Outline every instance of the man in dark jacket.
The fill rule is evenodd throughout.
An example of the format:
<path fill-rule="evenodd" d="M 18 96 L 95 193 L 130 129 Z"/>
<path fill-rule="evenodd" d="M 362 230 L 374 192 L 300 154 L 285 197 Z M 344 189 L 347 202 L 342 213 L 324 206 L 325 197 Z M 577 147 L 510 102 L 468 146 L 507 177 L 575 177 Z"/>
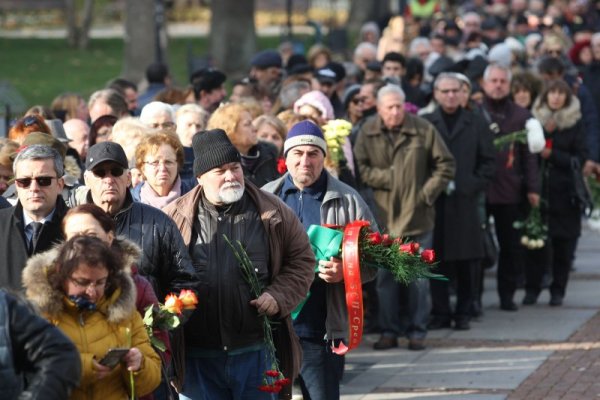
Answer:
<path fill-rule="evenodd" d="M 214 129 L 193 137 L 193 147 L 195 156 L 194 172 L 198 179 L 198 186 L 166 207 L 165 212 L 172 217 L 179 228 L 200 275 L 199 305 L 185 326 L 186 356 L 186 378 L 179 399 L 251 398 L 256 399 L 271 399 L 270 394 L 257 391 L 265 378 L 264 371 L 273 369 L 268 354 L 261 315 L 268 315 L 274 321 L 273 341 L 277 347 L 282 372 L 291 379 L 297 374 L 300 361 L 299 343 L 292 330 L 290 314 L 305 297 L 314 276 L 315 259 L 306 234 L 300 222 L 289 208 L 275 196 L 262 191 L 244 178 L 239 154 L 222 129 Z M 227 243 L 224 236 L 234 243 L 239 242 L 246 251 L 256 273 L 257 284 L 265 289 L 256 299 L 240 268 L 240 263 Z"/>
<path fill-rule="evenodd" d="M 17 291 L 21 290 L 21 273 L 29 257 L 34 254 L 48 250 L 56 242 L 62 240 L 61 223 L 67 208 L 60 194 L 64 186 L 63 176 L 64 172 L 63 160 L 60 154 L 51 147 L 40 145 L 32 145 L 21 151 L 17 156 L 14 163 L 14 174 L 18 201 L 15 206 L 0 210 L 0 275 L 0 287 L 10 288 Z"/>
<path fill-rule="evenodd" d="M 184 289 L 196 289 L 197 277 L 192 264 L 177 227 L 164 213 L 153 207 L 134 201 L 128 189 L 131 179 L 126 156 L 121 146 L 113 142 L 101 142 L 91 147 L 88 151 L 84 176 L 86 186 L 91 190 L 83 195 L 70 197 L 72 206 L 82 203 L 94 203 L 111 215 L 115 219 L 117 235 L 122 235 L 138 245 L 142 250 L 142 255 L 138 265 L 140 274 L 150 281 L 159 299 L 164 299 L 169 292 Z"/>
<path fill-rule="evenodd" d="M 81 363 L 79 353 L 73 344 L 61 331 L 33 312 L 30 308 L 2 290 L 0 290 L 0 377 L 0 391 L 2 399 L 62 400 L 68 398 L 73 387 L 78 385 L 81 374 Z M 23 374 L 27 374 L 27 380 L 23 379 Z"/>
<path fill-rule="evenodd" d="M 456 73 L 440 73 L 434 83 L 434 97 L 439 106 L 430 114 L 423 116 L 437 128 L 456 161 L 456 173 L 447 190 L 440 195 L 436 201 L 434 236 L 434 248 L 440 263 L 439 272 L 447 276 L 455 276 L 457 285 L 457 301 L 454 316 L 451 311 L 448 281 L 433 280 L 430 283 L 432 300 L 432 316 L 427 329 L 437 329 L 450 327 L 453 318 L 455 330 L 469 330 L 470 308 L 478 292 L 481 276 L 480 260 L 483 256 L 482 222 L 478 212 L 478 203 L 493 175 L 495 168 L 495 152 L 492 142 L 492 134 L 485 119 L 479 114 L 461 107 L 459 93 L 462 83 Z"/>
<path fill-rule="evenodd" d="M 539 190 L 537 156 L 528 151 L 527 145 L 516 143 L 496 153 L 496 174 L 486 193 L 488 213 L 494 217 L 495 229 L 499 244 L 499 257 L 497 274 L 500 309 L 507 311 L 516 311 L 518 308 L 513 299 L 519 275 L 523 272 L 524 256 L 524 248 L 520 243 L 519 236 L 513 227 L 514 221 L 523 219 L 529 205 L 535 207 L 539 205 Z M 485 68 L 483 86 L 485 96 L 482 111 L 495 135 L 499 136 L 509 134 L 524 129 L 526 120 L 531 117 L 530 113 L 510 100 L 510 91 L 511 71 L 499 65 L 493 64 Z"/>

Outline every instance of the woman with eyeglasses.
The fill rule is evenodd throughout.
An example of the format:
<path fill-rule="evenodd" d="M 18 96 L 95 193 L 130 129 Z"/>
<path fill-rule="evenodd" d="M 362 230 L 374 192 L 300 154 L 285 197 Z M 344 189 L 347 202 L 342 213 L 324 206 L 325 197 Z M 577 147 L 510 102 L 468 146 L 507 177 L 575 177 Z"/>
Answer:
<path fill-rule="evenodd" d="M 72 340 L 80 353 L 82 369 L 79 386 L 72 393 L 70 399 L 87 399 L 118 400 L 128 398 L 131 392 L 130 382 L 133 381 L 136 396 L 148 394 L 157 387 L 160 381 L 160 358 L 152 348 L 141 317 L 135 308 L 136 294 L 134 282 L 125 266 L 124 255 L 112 249 L 98 237 L 77 235 L 57 248 L 30 258 L 23 272 L 23 279 L 27 297 L 40 311 L 43 316 L 60 329 Z M 112 353 L 113 357 L 108 361 L 106 356 Z"/>
<path fill-rule="evenodd" d="M 134 200 L 161 209 L 190 190 L 195 186 L 195 180 L 189 180 L 181 179 L 179 172 L 183 166 L 184 157 L 182 144 L 175 133 L 163 130 L 144 137 L 136 149 L 136 166 L 143 175 L 144 182 L 137 185 L 131 192 Z"/>
<path fill-rule="evenodd" d="M 151 283 L 138 272 L 138 268 L 135 262 L 139 259 L 141 251 L 137 245 L 124 237 L 117 237 L 115 222 L 112 217 L 99 207 L 93 204 L 83 204 L 70 209 L 62 220 L 62 230 L 66 240 L 79 236 L 87 235 L 96 237 L 102 240 L 114 250 L 123 256 L 125 270 L 130 272 L 136 289 L 136 298 L 135 305 L 137 310 L 142 317 L 149 306 L 158 304 L 158 300 Z M 167 351 L 157 352 L 161 357 L 164 366 L 169 365 L 171 358 L 171 349 L 168 332 L 154 329 L 153 335 L 165 343 Z M 152 399 L 148 395 L 144 400 Z"/>

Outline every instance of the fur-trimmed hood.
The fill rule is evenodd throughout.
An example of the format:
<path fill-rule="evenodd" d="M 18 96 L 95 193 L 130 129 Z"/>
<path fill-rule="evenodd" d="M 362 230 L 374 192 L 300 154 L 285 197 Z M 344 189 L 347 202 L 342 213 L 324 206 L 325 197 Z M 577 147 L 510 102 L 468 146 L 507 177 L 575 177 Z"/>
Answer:
<path fill-rule="evenodd" d="M 32 256 L 28 261 L 23 272 L 23 284 L 26 289 L 26 296 L 38 309 L 42 313 L 51 318 L 65 311 L 65 296 L 63 292 L 53 289 L 50 285 L 48 277 L 53 269 L 53 264 L 58 256 L 61 244 L 48 251 Z M 113 244 L 119 246 L 123 252 L 124 268 L 117 274 L 118 289 L 114 291 L 110 298 L 100 300 L 98 306 L 99 310 L 105 313 L 108 321 L 112 323 L 119 323 L 128 319 L 135 310 L 136 294 L 135 285 L 131 277 L 131 266 L 139 258 L 140 250 L 134 243 L 122 238 L 117 238 Z"/>
<path fill-rule="evenodd" d="M 572 95 L 570 105 L 555 112 L 549 109 L 546 103 L 542 104 L 540 96 L 536 99 L 532 108 L 532 113 L 535 118 L 539 120 L 543 127 L 550 118 L 553 118 L 559 130 L 567 129 L 572 127 L 582 118 L 580 102 L 575 95 Z"/>

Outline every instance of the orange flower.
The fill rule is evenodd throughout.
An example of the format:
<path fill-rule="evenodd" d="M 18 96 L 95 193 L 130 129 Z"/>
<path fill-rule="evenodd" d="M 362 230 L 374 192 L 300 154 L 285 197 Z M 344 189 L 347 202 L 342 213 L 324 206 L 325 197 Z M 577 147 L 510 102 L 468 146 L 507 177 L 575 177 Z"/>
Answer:
<path fill-rule="evenodd" d="M 192 290 L 182 289 L 179 295 L 179 299 L 183 305 L 183 309 L 187 310 L 191 310 L 195 309 L 197 304 L 198 304 L 198 300 L 196 295 Z"/>
<path fill-rule="evenodd" d="M 182 301 L 174 294 L 170 293 L 172 294 L 167 295 L 165 299 L 164 309 L 171 313 L 176 314 L 181 314 L 183 306 L 184 306 Z"/>

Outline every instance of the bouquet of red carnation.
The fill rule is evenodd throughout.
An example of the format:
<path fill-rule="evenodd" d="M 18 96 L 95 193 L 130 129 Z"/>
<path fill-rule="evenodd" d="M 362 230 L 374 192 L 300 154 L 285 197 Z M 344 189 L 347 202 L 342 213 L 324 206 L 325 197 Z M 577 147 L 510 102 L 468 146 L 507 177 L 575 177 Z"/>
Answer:
<path fill-rule="evenodd" d="M 434 249 L 421 249 L 419 243 L 371 231 L 367 221 L 355 221 L 345 227 L 333 227 L 313 225 L 308 229 L 308 235 L 315 253 L 317 260 L 328 260 L 332 257 L 345 259 L 344 248 L 352 241 L 357 248 L 359 264 L 391 271 L 397 281 L 406 284 L 420 278 L 447 279 L 441 275 L 432 272 L 432 267 L 436 264 Z"/>
<path fill-rule="evenodd" d="M 164 352 L 166 348 L 165 344 L 152 333 L 154 329 L 167 331 L 172 330 L 179 326 L 183 319 L 187 319 L 198 303 L 197 295 L 192 291 L 183 289 L 178 296 L 172 293 L 167 295 L 164 304 L 153 305 L 146 308 L 143 320 L 145 326 L 152 345 L 156 348 Z"/>

